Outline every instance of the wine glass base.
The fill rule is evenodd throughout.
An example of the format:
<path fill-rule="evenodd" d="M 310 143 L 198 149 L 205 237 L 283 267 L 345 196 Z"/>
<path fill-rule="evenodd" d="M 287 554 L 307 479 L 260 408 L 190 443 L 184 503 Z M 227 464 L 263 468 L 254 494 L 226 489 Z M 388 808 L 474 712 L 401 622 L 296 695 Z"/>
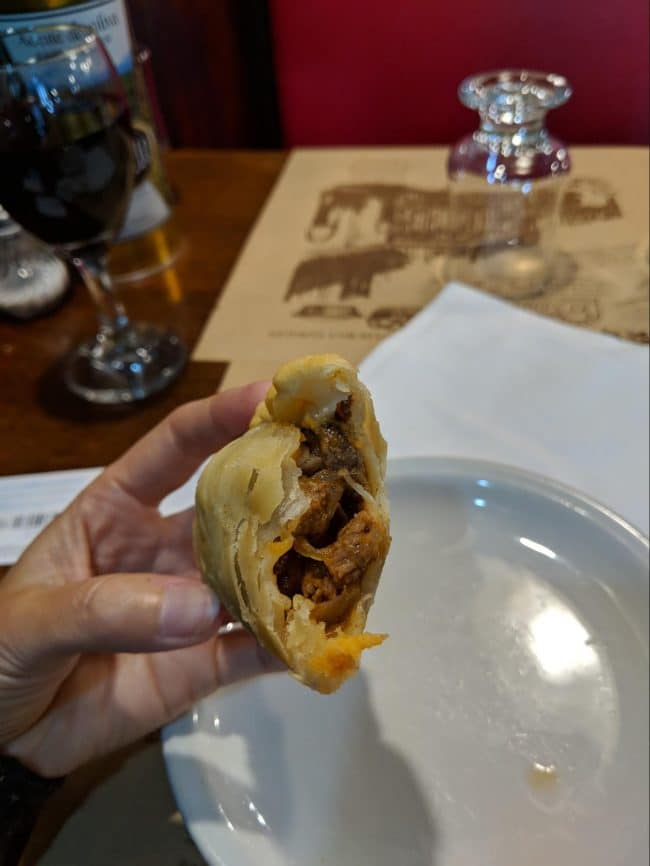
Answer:
<path fill-rule="evenodd" d="M 515 301 L 533 298 L 547 291 L 552 283 L 555 272 L 554 257 L 546 251 L 531 247 L 516 245 L 512 247 L 507 246 L 481 252 L 475 256 L 450 256 L 444 268 L 446 280 L 461 281 L 506 299 Z"/>
<path fill-rule="evenodd" d="M 68 388 L 81 399 L 95 404 L 112 405 L 126 404 L 145 399 L 163 389 L 178 377 L 187 360 L 187 349 L 178 335 L 144 323 L 132 323 L 115 335 L 101 332 L 95 337 L 79 345 L 65 362 L 64 381 Z"/>

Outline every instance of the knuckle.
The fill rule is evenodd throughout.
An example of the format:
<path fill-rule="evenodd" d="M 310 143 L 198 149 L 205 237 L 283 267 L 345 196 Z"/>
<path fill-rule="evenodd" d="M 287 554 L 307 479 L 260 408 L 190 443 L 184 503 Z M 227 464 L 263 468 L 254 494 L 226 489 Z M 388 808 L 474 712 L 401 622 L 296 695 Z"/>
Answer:
<path fill-rule="evenodd" d="M 96 633 L 105 624 L 106 616 L 105 604 L 103 604 L 106 582 L 104 578 L 99 577 L 92 580 L 85 581 L 77 586 L 73 592 L 71 605 L 73 619 L 78 629 L 84 633 L 91 629 Z"/>
<path fill-rule="evenodd" d="M 187 411 L 185 405 L 175 409 L 167 418 L 166 422 L 169 435 L 175 445 L 182 451 L 187 447 L 189 438 L 186 421 L 187 415 Z"/>

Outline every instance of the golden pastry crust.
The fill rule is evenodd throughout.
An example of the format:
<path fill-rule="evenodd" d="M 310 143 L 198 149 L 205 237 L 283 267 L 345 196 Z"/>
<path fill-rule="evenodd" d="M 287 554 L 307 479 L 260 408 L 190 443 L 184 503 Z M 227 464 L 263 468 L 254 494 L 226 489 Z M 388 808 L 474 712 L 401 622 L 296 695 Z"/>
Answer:
<path fill-rule="evenodd" d="M 390 544 L 388 507 L 384 486 L 387 448 L 379 430 L 369 392 L 359 381 L 354 367 L 337 355 L 318 355 L 291 361 L 278 371 L 264 402 L 257 407 L 248 432 L 215 454 L 201 476 L 196 492 L 195 549 L 201 571 L 230 612 L 252 631 L 261 643 L 285 662 L 299 681 L 321 692 L 331 692 L 358 669 L 361 651 L 382 641 L 383 636 L 362 633 Z M 313 500 L 317 489 L 322 498 Z"/>

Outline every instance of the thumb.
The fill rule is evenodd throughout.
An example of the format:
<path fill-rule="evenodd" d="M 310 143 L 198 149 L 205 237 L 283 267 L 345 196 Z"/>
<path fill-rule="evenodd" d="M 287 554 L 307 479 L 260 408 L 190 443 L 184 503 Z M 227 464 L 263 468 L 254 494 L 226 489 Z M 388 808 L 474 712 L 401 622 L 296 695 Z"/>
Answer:
<path fill-rule="evenodd" d="M 57 587 L 36 587 L 10 594 L 0 606 L 0 633 L 3 643 L 12 647 L 16 657 L 27 663 L 44 657 L 87 652 L 148 652 L 172 649 L 203 642 L 217 631 L 219 620 L 219 602 L 209 588 L 195 579 L 147 574 L 115 574 L 90 579 Z"/>

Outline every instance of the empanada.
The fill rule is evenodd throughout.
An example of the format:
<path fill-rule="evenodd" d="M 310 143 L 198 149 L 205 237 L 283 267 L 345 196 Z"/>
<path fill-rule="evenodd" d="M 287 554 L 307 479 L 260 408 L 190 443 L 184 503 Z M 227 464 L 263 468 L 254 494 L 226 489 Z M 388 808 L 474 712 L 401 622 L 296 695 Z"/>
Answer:
<path fill-rule="evenodd" d="M 338 355 L 319 355 L 291 361 L 278 371 L 266 398 L 255 413 L 248 431 L 213 456 L 201 476 L 197 488 L 194 533 L 196 557 L 206 581 L 213 587 L 230 613 L 247 626 L 264 646 L 284 661 L 299 681 L 321 692 L 330 693 L 358 669 L 361 651 L 381 643 L 385 636 L 363 632 L 390 543 L 388 505 L 384 487 L 387 448 L 378 426 L 369 392 L 358 380 L 355 369 Z"/>

